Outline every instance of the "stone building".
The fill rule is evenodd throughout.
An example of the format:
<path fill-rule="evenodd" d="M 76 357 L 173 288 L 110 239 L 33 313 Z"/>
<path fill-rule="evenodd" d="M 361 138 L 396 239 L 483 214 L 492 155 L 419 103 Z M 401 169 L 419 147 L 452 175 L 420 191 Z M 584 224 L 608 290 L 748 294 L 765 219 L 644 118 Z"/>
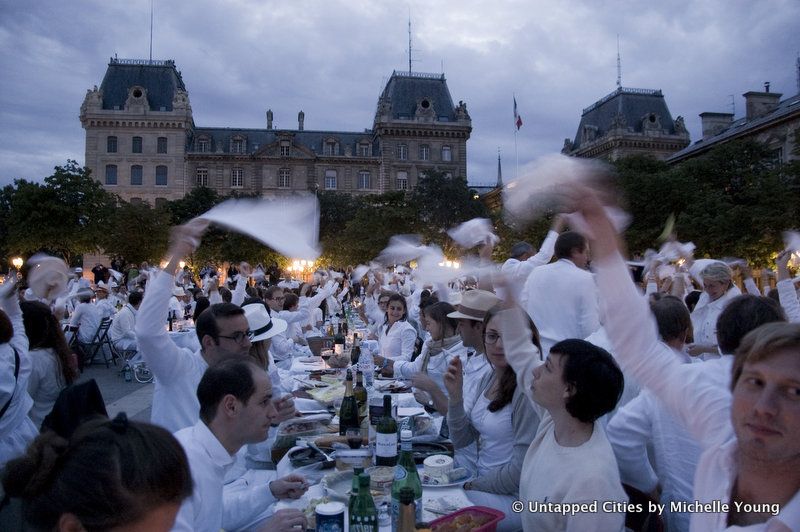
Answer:
<path fill-rule="evenodd" d="M 411 189 L 425 173 L 433 170 L 466 177 L 466 144 L 471 132 L 471 120 L 463 101 L 454 106 L 444 75 L 394 71 L 379 98 L 372 128 L 357 132 L 335 131 L 311 131 L 304 129 L 304 113 L 300 110 L 296 129 L 274 129 L 272 110 L 267 110 L 265 129 L 195 126 L 188 91 L 173 61 L 111 59 L 100 87 L 88 90 L 79 115 L 86 134 L 86 163 L 94 177 L 125 200 L 155 204 L 181 198 L 195 186 L 208 186 L 224 196 L 234 191 L 265 196 L 278 196 L 316 190 L 333 190 L 357 195 Z"/>
<path fill-rule="evenodd" d="M 702 125 L 702 139 L 669 157 L 666 161 L 671 164 L 701 155 L 713 147 L 732 140 L 749 139 L 765 144 L 772 154 L 773 160 L 779 164 L 800 158 L 800 154 L 796 153 L 800 136 L 800 93 L 781 101 L 782 94 L 770 92 L 768 82 L 763 92 L 751 91 L 743 94 L 745 101 L 745 116 L 735 121 L 733 113 L 706 112 L 700 114 Z"/>
<path fill-rule="evenodd" d="M 617 89 L 583 110 L 579 126 L 574 139 L 565 139 L 562 154 L 580 157 L 613 160 L 626 156 L 637 154 L 650 155 L 658 159 L 664 159 L 684 148 L 689 144 L 689 135 L 681 116 L 673 120 L 661 90 L 625 88 L 619 86 Z"/>

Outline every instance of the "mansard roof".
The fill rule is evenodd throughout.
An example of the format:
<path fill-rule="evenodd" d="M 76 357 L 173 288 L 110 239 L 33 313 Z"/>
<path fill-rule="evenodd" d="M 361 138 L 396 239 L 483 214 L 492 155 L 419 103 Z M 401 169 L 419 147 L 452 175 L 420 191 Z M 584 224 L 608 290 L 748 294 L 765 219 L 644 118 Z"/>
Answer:
<path fill-rule="evenodd" d="M 776 108 L 761 116 L 748 120 L 745 116 L 731 122 L 730 126 L 712 136 L 701 139 L 669 157 L 666 161 L 673 163 L 706 150 L 715 145 L 741 137 L 745 137 L 773 124 L 795 116 L 800 116 L 800 92 L 779 102 Z"/>
<path fill-rule="evenodd" d="M 391 105 L 391 118 L 396 119 L 414 119 L 418 104 L 424 99 L 428 99 L 434 110 L 438 121 L 456 121 L 455 110 L 449 89 L 444 74 L 432 74 L 413 72 L 404 72 L 394 71 L 381 96 L 381 100 L 388 100 Z"/>
<path fill-rule="evenodd" d="M 628 130 L 640 134 L 643 130 L 643 119 L 652 113 L 659 117 L 662 133 L 672 135 L 676 134 L 675 124 L 668 108 L 661 90 L 641 89 L 619 87 L 615 90 L 590 106 L 583 110 L 581 120 L 574 139 L 573 150 L 578 149 L 582 142 L 584 126 L 591 126 L 596 128 L 596 139 L 606 135 L 609 130 L 613 129 L 612 124 L 617 116 L 621 115 L 624 119 Z"/>
<path fill-rule="evenodd" d="M 176 90 L 186 90 L 180 73 L 176 70 L 174 61 L 123 59 L 111 58 L 100 88 L 103 98 L 103 109 L 109 110 L 116 109 L 124 109 L 130 88 L 136 86 L 144 88 L 147 92 L 147 96 L 151 111 L 172 111 L 172 103 Z"/>
<path fill-rule="evenodd" d="M 230 153 L 231 140 L 238 136 L 246 139 L 246 153 L 253 153 L 265 146 L 272 144 L 286 136 L 291 138 L 294 144 L 305 147 L 316 154 L 323 154 L 324 143 L 329 140 L 334 140 L 340 144 L 340 155 L 345 155 L 345 146 L 350 146 L 352 155 L 357 155 L 357 145 L 364 141 L 368 141 L 372 149 L 371 155 L 376 157 L 379 153 L 378 143 L 373 138 L 372 129 L 360 132 L 266 129 L 227 128 L 213 128 L 199 127 L 194 129 L 192 137 L 188 139 L 190 148 L 195 139 L 203 137 L 209 138 L 212 142 L 212 152 L 218 152 L 218 146 L 222 148 L 222 153 Z"/>

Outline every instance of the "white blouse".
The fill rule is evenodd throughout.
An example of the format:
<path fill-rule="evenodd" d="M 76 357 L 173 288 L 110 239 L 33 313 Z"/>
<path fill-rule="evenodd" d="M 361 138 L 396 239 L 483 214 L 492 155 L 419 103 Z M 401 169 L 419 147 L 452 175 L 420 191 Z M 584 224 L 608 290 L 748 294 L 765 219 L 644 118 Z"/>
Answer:
<path fill-rule="evenodd" d="M 494 469 L 507 463 L 512 455 L 514 446 L 514 438 L 508 436 L 514 434 L 512 423 L 512 403 L 510 402 L 498 411 L 490 412 L 488 408 L 490 401 L 482 392 L 478 397 L 476 403 L 469 414 L 472 425 L 480 435 L 477 469 L 479 475 L 484 475 Z"/>
<path fill-rule="evenodd" d="M 379 339 L 380 351 L 380 355 L 385 358 L 393 360 L 402 360 L 409 361 L 413 355 L 417 334 L 416 330 L 411 324 L 406 321 L 397 321 L 389 328 L 388 324 L 381 327 Z"/>
<path fill-rule="evenodd" d="M 41 425 L 42 421 L 50 412 L 61 390 L 66 387 L 56 353 L 50 348 L 30 350 L 29 354 L 32 366 L 32 370 L 28 382 L 28 392 L 34 402 L 29 412 L 29 416 L 37 428 Z"/>

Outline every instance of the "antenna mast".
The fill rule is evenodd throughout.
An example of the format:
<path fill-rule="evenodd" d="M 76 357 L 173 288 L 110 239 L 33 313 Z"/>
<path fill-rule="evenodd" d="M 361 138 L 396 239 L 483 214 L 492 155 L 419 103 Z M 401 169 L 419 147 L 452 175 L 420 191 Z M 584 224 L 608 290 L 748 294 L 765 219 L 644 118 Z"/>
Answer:
<path fill-rule="evenodd" d="M 797 79 L 796 81 L 797 85 L 797 90 L 799 94 L 800 92 L 800 52 L 798 52 L 798 56 L 796 61 Z"/>
<path fill-rule="evenodd" d="M 408 53 L 409 75 L 412 71 L 412 39 L 411 24 L 411 20 L 410 7 L 409 7 L 408 30 Z"/>
<path fill-rule="evenodd" d="M 150 27 L 150 40 L 149 59 L 151 63 L 152 61 L 152 54 L 153 32 L 153 14 L 154 0 L 151 0 Z"/>
<path fill-rule="evenodd" d="M 616 82 L 617 88 L 621 88 L 622 71 L 621 66 L 620 46 L 619 41 L 619 34 L 617 34 L 617 80 Z"/>

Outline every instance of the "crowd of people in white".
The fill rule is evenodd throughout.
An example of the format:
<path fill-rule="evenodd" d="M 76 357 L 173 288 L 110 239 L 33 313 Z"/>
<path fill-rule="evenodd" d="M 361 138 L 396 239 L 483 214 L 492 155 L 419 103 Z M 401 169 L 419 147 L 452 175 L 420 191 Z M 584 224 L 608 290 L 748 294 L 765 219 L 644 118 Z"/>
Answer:
<path fill-rule="evenodd" d="M 619 237 L 595 189 L 577 184 L 562 193 L 564 204 L 581 216 L 588 231 L 564 231 L 565 220 L 559 215 L 538 250 L 526 243 L 516 244 L 503 264 L 490 263 L 493 239 L 480 245 L 481 269 L 454 282 L 428 282 L 409 267 L 371 267 L 365 272 L 319 270 L 310 284 L 287 279 L 269 284 L 262 268 L 242 263 L 224 283 L 207 271 L 199 281 L 178 264 L 198 247 L 207 224 L 197 221 L 174 228 L 166 267 L 139 272 L 139 283 L 87 286 L 67 287 L 71 296 L 52 302 L 30 301 L 8 284 L 0 296 L 0 450 L 4 495 L 23 500 L 24 517 L 32 527 L 50 530 L 106 529 L 142 522 L 147 530 L 291 530 L 306 524 L 299 510 L 273 510 L 276 499 L 300 497 L 309 485 L 300 474 L 276 479 L 272 471 L 246 469 L 247 457 L 263 456 L 278 423 L 296 416 L 290 368 L 293 357 L 306 356 L 309 338 L 325 335 L 324 320 L 352 304 L 368 327 L 377 372 L 411 380 L 417 401 L 445 417 L 457 464 L 475 473 L 462 487 L 472 503 L 504 510 L 499 530 L 619 530 L 661 520 L 667 530 L 800 530 L 800 302 L 788 265 L 792 252 L 779 253 L 774 289 L 765 275 L 760 290 L 745 264 L 694 258 L 673 240 L 635 276 L 639 263 L 626 263 Z M 57 316 L 66 309 L 78 345 L 90 342 L 103 317 L 113 318 L 108 334 L 119 351 L 136 351 L 155 376 L 151 426 L 120 418 L 83 424 L 70 438 L 39 429 L 61 393 L 79 375 Z M 193 316 L 199 348 L 180 348 L 169 338 L 166 322 Z M 85 468 L 92 463 L 108 464 L 97 487 Z"/>

